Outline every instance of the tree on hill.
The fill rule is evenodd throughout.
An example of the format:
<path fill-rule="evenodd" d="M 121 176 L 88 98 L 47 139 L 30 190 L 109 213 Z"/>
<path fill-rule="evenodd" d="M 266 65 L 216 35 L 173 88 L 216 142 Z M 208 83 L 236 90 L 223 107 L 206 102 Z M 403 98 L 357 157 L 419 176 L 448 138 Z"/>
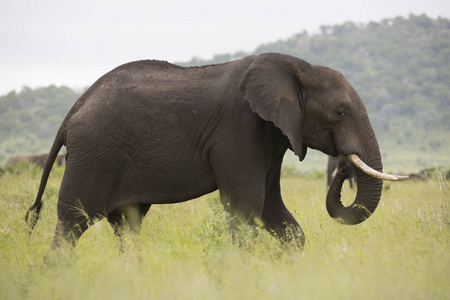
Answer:
<path fill-rule="evenodd" d="M 24 87 L 20 93 L 12 92 L 4 96 L 0 97 L 0 162 L 4 162 L 10 157 L 16 154 L 26 154 L 45 153 L 49 148 L 63 119 L 80 94 L 65 86 L 60 87 L 52 86 L 34 89 Z"/>

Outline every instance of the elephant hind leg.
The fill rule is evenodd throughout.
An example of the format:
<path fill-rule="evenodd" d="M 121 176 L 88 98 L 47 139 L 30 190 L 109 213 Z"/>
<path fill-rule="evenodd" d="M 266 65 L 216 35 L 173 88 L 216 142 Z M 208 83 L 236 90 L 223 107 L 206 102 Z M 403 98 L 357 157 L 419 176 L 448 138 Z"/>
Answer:
<path fill-rule="evenodd" d="M 73 246 L 75 246 L 77 242 L 83 233 L 88 229 L 91 224 L 91 220 L 87 214 L 81 213 L 81 210 L 78 210 L 73 207 L 69 205 L 63 204 L 60 201 L 58 204 L 58 219 L 52 244 L 53 249 L 61 247 L 64 242 L 66 242 Z"/>
<path fill-rule="evenodd" d="M 121 241 L 126 228 L 130 230 L 130 232 L 137 234 L 140 232 L 143 217 L 146 215 L 150 208 L 151 204 L 141 204 L 131 204 L 122 206 L 108 214 L 107 218 L 109 222 L 114 230 L 115 234 Z"/>

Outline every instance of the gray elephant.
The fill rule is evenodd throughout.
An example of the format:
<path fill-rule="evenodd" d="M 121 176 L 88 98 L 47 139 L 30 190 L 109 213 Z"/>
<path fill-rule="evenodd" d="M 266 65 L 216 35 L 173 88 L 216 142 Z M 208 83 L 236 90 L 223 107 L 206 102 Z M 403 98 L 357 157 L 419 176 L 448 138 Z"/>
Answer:
<path fill-rule="evenodd" d="M 340 155 L 336 157 L 330 156 L 328 156 L 327 171 L 327 187 L 329 187 L 331 183 L 333 178 L 333 174 L 338 170 L 344 167 L 346 168 L 345 172 L 347 172 L 349 176 L 348 177 L 350 188 L 353 188 L 353 182 L 356 181 L 356 176 L 355 171 L 353 165 L 345 156 Z"/>
<path fill-rule="evenodd" d="M 6 162 L 5 167 L 11 166 L 22 161 L 27 161 L 39 167 L 44 168 L 49 156 L 49 154 L 39 154 L 35 155 L 30 155 L 22 156 L 18 155 L 12 157 Z M 65 164 L 65 156 L 66 155 L 62 154 L 57 156 L 56 161 L 58 166 L 66 165 Z"/>
<path fill-rule="evenodd" d="M 65 166 L 66 159 L 66 155 L 65 154 L 61 154 L 57 156 L 56 160 L 57 166 Z"/>
<path fill-rule="evenodd" d="M 58 246 L 61 238 L 74 244 L 87 228 L 90 220 L 106 216 L 119 236 L 127 221 L 132 230 L 138 231 L 143 217 L 153 204 L 167 204 L 190 200 L 219 189 L 222 203 L 230 214 L 230 227 L 232 231 L 240 223 L 255 225 L 258 218 L 265 228 L 283 241 L 290 240 L 303 247 L 305 239 L 302 229 L 283 203 L 280 191 L 280 171 L 283 157 L 287 149 L 292 149 L 300 160 L 304 160 L 308 146 L 330 155 L 344 154 L 368 174 L 356 169 L 358 192 L 354 204 L 344 208 L 340 202 L 340 190 L 329 189 L 328 196 L 331 206 L 330 216 L 349 225 L 362 222 L 373 213 L 380 199 L 383 179 L 398 180 L 395 176 L 382 173 L 381 154 L 363 102 L 341 73 L 291 56 L 275 53 L 265 53 L 222 64 L 197 67 L 181 67 L 162 61 L 149 60 L 127 63 L 105 74 L 82 95 L 68 113 L 58 131 L 47 162 L 35 202 L 28 212 L 26 218 L 32 229 L 36 223 L 42 206 L 42 196 L 54 161 L 60 148 L 65 145 L 67 149 L 66 168 L 60 189 L 57 210 L 58 219 L 53 246 Z"/>
<path fill-rule="evenodd" d="M 419 180 L 426 181 L 427 179 L 427 172 L 424 170 L 422 170 L 418 173 L 411 173 L 407 176 L 412 180 Z M 400 175 L 406 175 L 408 174 L 402 171 L 397 171 L 396 173 Z"/>
<path fill-rule="evenodd" d="M 39 167 L 43 168 L 48 157 L 48 154 L 39 154 L 37 155 L 29 155 L 23 156 L 19 155 L 11 157 L 6 163 L 5 166 L 6 167 L 12 166 L 18 163 L 23 161 L 27 161 L 38 166 Z"/>
<path fill-rule="evenodd" d="M 418 173 L 413 173 L 409 174 L 409 178 L 416 180 L 420 180 L 425 181 L 427 180 L 427 174 L 425 170 L 422 170 Z"/>

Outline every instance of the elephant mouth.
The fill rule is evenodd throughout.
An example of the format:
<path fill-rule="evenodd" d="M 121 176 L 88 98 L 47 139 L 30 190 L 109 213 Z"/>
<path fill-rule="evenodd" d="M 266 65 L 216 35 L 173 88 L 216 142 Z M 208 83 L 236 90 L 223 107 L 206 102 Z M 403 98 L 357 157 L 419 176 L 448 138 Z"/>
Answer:
<path fill-rule="evenodd" d="M 316 132 L 311 138 L 305 137 L 304 140 L 305 145 L 312 149 L 318 150 L 328 155 L 335 157 L 339 155 L 331 129 L 326 128 Z"/>

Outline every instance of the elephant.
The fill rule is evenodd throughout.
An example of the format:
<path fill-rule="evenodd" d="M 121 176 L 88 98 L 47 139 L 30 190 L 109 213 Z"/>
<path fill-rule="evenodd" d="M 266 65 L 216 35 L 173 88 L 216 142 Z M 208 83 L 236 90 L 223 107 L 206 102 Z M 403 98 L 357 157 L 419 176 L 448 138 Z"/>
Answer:
<path fill-rule="evenodd" d="M 262 226 L 283 241 L 304 248 L 305 238 L 303 230 L 284 204 L 281 194 L 280 173 L 283 157 L 289 148 L 303 161 L 309 148 L 317 149 L 328 155 L 345 155 L 357 166 L 358 192 L 354 204 L 344 208 L 340 201 L 340 190 L 330 188 L 327 198 L 334 210 L 329 213 L 334 219 L 347 224 L 356 224 L 365 220 L 373 213 L 380 199 L 383 180 L 399 180 L 405 178 L 383 173 L 380 151 L 364 105 L 357 93 L 340 72 L 323 66 L 313 65 L 299 58 L 279 53 L 264 53 L 221 64 L 193 67 L 181 67 L 165 61 L 145 60 L 126 63 L 101 76 L 75 103 L 63 121 L 57 133 L 44 169 L 35 202 L 28 211 L 25 218 L 32 230 L 37 222 L 42 205 L 42 198 L 53 163 L 61 146 L 66 145 L 66 167 L 60 188 L 57 206 L 57 222 L 52 247 L 60 247 L 62 241 L 74 246 L 93 220 L 107 219 L 119 237 L 127 224 L 131 231 L 139 232 L 142 220 L 153 204 L 171 204 L 194 199 L 218 189 L 221 201 L 229 215 L 230 231 L 234 237 L 239 225 Z"/>
<path fill-rule="evenodd" d="M 32 155 L 22 156 L 18 155 L 12 157 L 6 162 L 5 167 L 11 166 L 18 163 L 22 161 L 27 161 L 39 167 L 43 168 L 48 157 L 48 154 L 40 154 L 38 155 Z"/>
<path fill-rule="evenodd" d="M 426 181 L 427 179 L 427 172 L 424 170 L 422 170 L 418 173 L 410 173 L 408 176 L 406 172 L 400 171 L 395 172 L 400 175 L 406 175 L 412 180 L 419 180 Z"/>
<path fill-rule="evenodd" d="M 340 155 L 336 157 L 328 156 L 327 173 L 327 187 L 329 187 L 331 183 L 333 176 L 334 172 L 342 168 L 342 167 L 346 167 L 346 171 L 349 174 L 348 179 L 350 184 L 350 188 L 353 188 L 353 181 L 356 181 L 355 171 L 352 164 L 345 156 Z"/>
<path fill-rule="evenodd" d="M 65 166 L 66 159 L 66 155 L 65 154 L 61 154 L 57 156 L 56 160 L 57 166 Z"/>
<path fill-rule="evenodd" d="M 32 163 L 39 167 L 44 168 L 45 166 L 45 164 L 48 159 L 49 154 L 42 154 L 40 155 L 35 155 L 31 156 L 28 160 Z"/>
<path fill-rule="evenodd" d="M 39 154 L 37 155 L 32 155 L 22 156 L 18 155 L 12 157 L 6 162 L 5 167 L 11 166 L 21 161 L 27 161 L 39 167 L 44 168 L 47 160 L 48 160 L 49 154 Z M 58 155 L 56 161 L 58 166 L 61 166 L 65 164 L 65 154 L 60 154 L 62 155 Z"/>
<path fill-rule="evenodd" d="M 427 179 L 427 174 L 425 170 L 422 170 L 418 173 L 413 173 L 409 174 L 409 178 L 419 180 L 426 181 Z"/>

